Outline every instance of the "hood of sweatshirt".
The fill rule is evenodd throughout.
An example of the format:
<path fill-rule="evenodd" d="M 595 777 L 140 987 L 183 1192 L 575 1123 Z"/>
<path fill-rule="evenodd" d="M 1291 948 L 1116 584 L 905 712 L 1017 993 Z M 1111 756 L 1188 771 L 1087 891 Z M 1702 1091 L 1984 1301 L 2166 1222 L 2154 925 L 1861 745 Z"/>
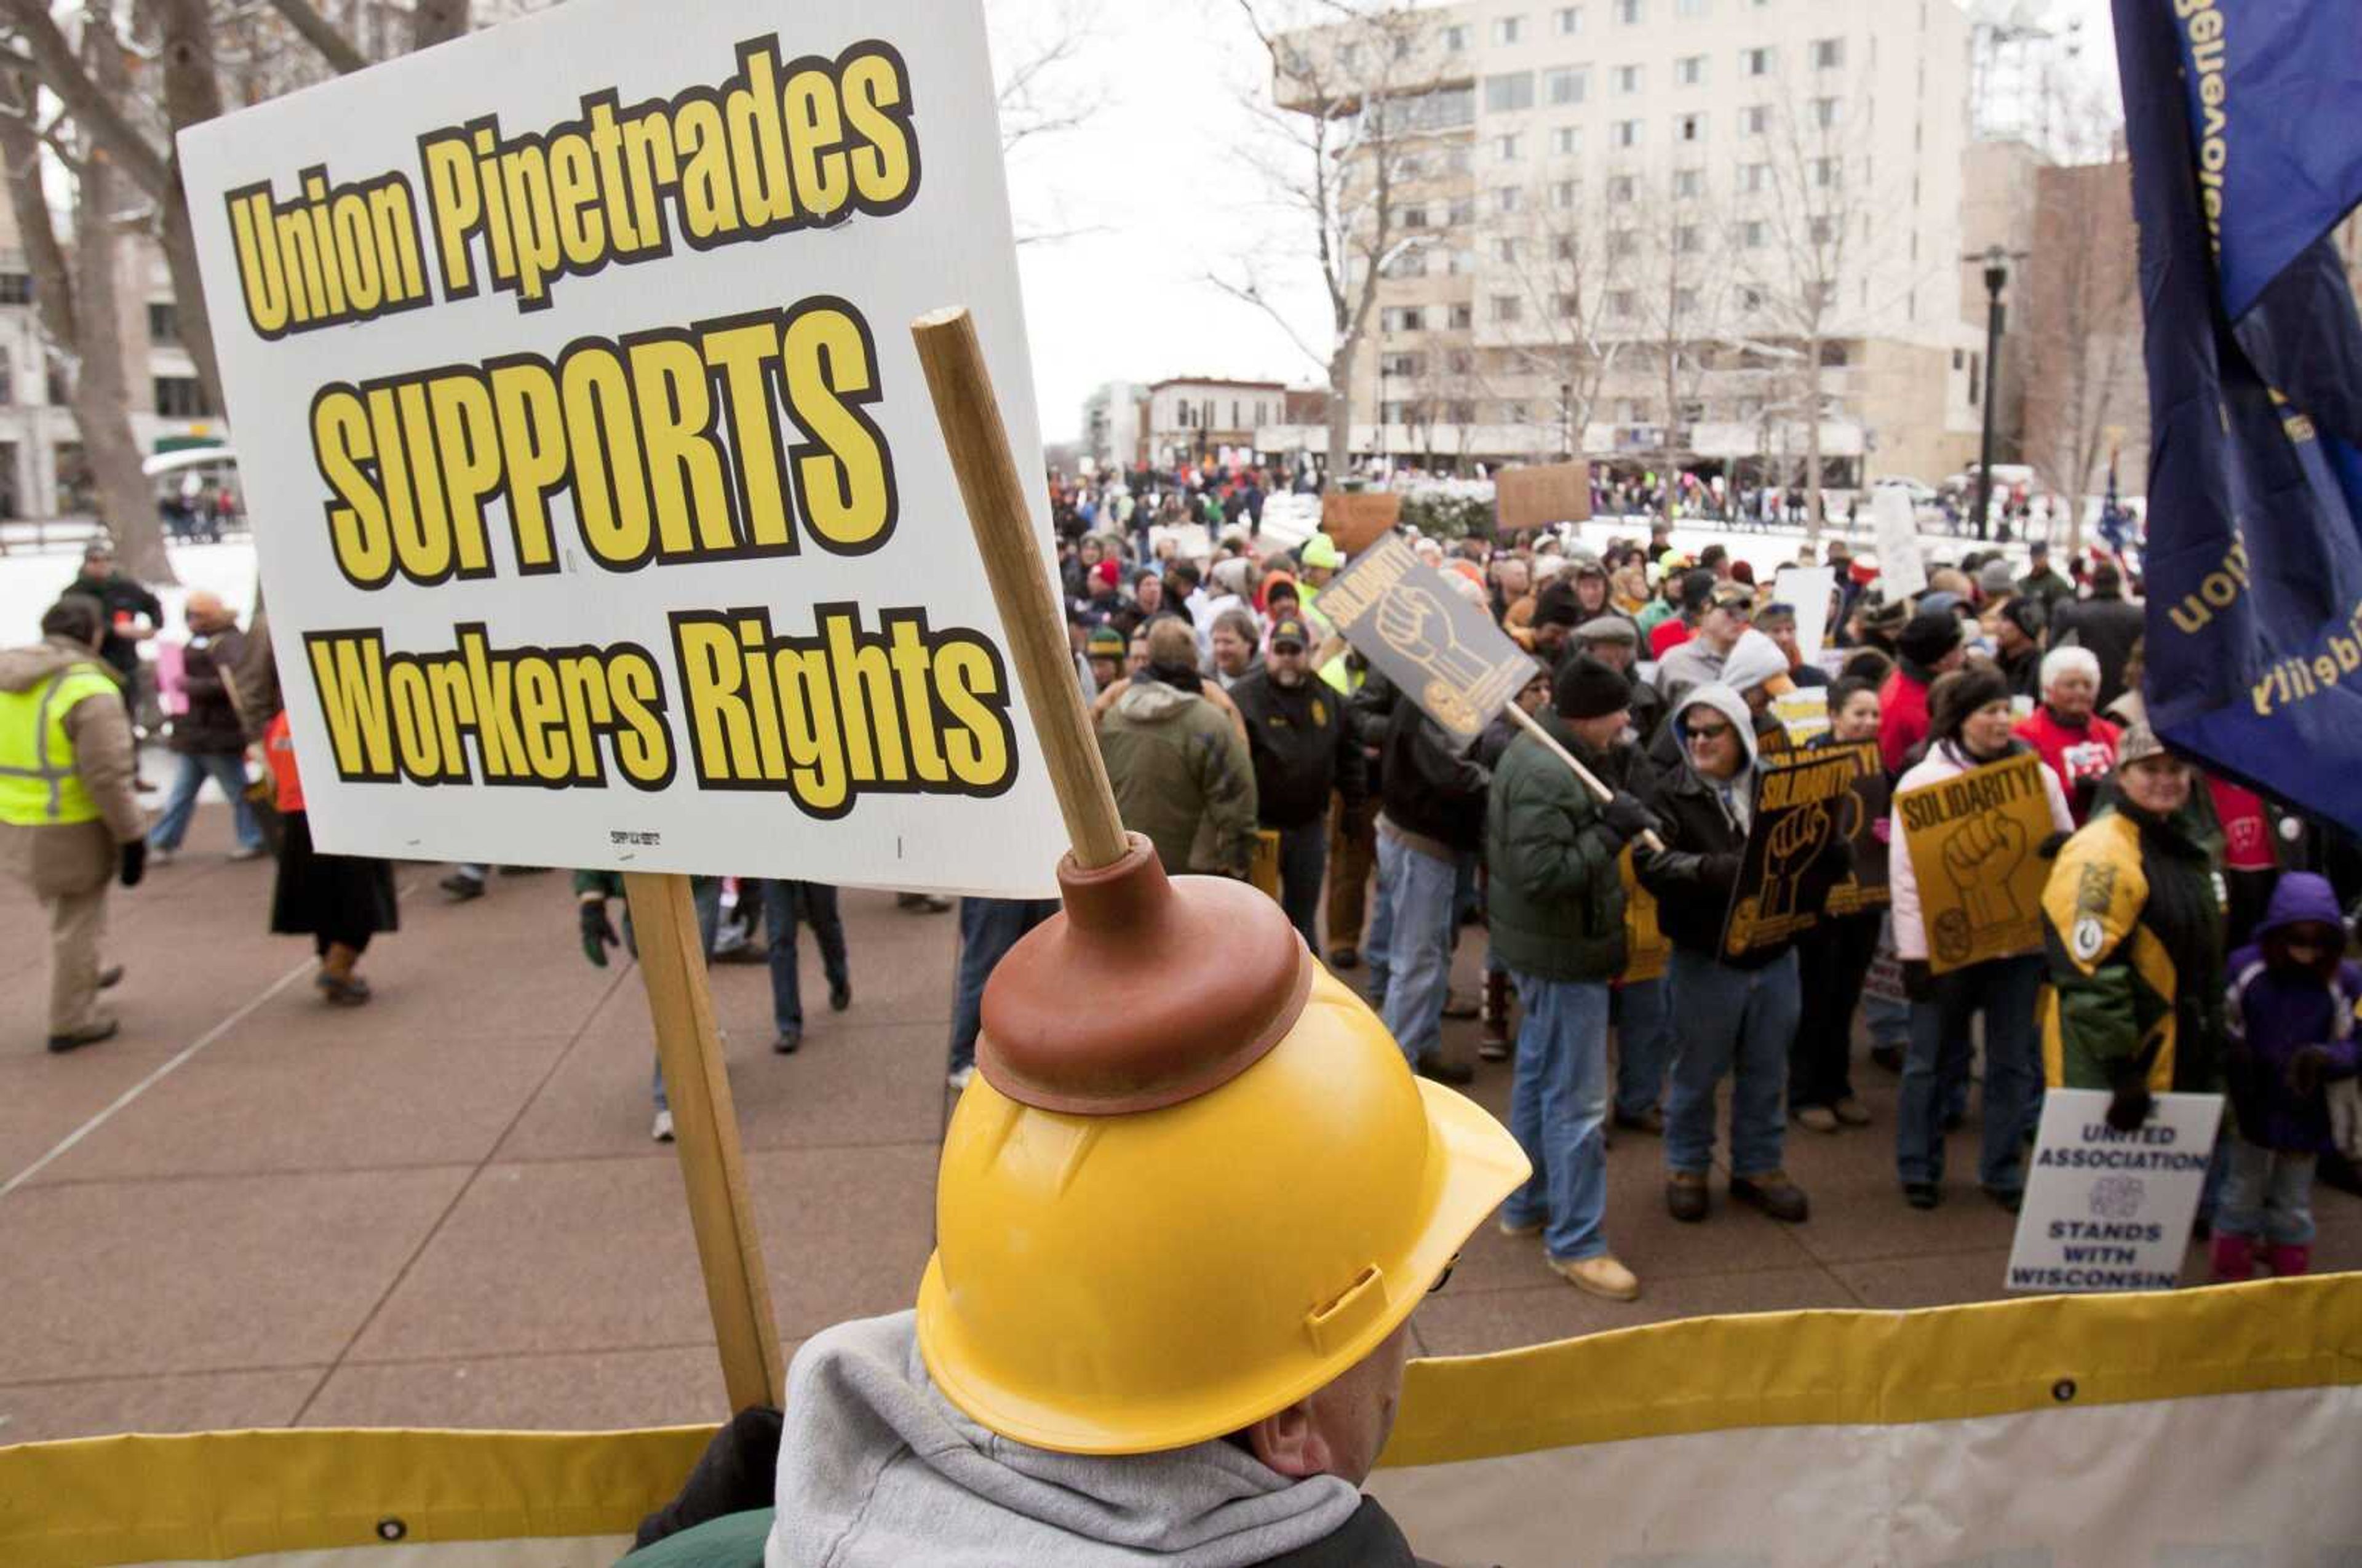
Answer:
<path fill-rule="evenodd" d="M 1754 767 L 1759 760 L 1758 745 L 1753 718 L 1743 698 L 1729 684 L 1709 683 L 1693 689 L 1676 706 L 1670 721 L 1679 735 L 1683 714 L 1694 707 L 1708 706 L 1730 721 L 1742 739 L 1749 768 Z M 1687 745 L 1683 745 L 1683 765 L 1688 767 Z"/>
<path fill-rule="evenodd" d="M 1736 692 L 1743 692 L 1773 679 L 1789 676 L 1791 668 L 1786 657 L 1770 636 L 1751 627 L 1741 634 L 1726 657 L 1720 677 L 1721 683 Z"/>
<path fill-rule="evenodd" d="M 774 1527 L 767 1547 L 766 1568 L 1002 1568 L 1013 1562 L 1031 1568 L 1247 1568 L 1321 1540 L 1343 1527 L 1362 1503 L 1358 1488 L 1335 1475 L 1291 1482 L 1225 1440 L 1150 1455 L 1096 1457 L 1049 1453 L 995 1435 L 963 1415 L 933 1387 L 917 1345 L 913 1313 L 836 1324 L 805 1343 L 790 1364 Z"/>
<path fill-rule="evenodd" d="M 1135 678 L 1115 702 L 1113 711 L 1134 722 L 1161 723 L 1172 720 L 1191 704 L 1203 699 L 1159 680 Z"/>
<path fill-rule="evenodd" d="M 2269 901 L 2265 918 L 2254 934 L 2257 940 L 2290 926 L 2301 923 L 2317 923 L 2343 930 L 2344 917 L 2333 885 L 2316 873 L 2289 872 L 2279 880 Z"/>
<path fill-rule="evenodd" d="M 0 690 L 14 693 L 27 691 L 73 665 L 85 663 L 105 669 L 94 651 L 61 639 L 52 639 L 39 644 L 0 651 Z"/>

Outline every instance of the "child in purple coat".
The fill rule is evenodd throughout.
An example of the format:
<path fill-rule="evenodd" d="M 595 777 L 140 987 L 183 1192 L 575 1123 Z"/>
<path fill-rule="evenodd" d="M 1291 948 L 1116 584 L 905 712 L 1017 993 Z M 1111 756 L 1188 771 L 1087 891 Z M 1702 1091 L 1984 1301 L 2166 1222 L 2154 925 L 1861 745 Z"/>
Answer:
<path fill-rule="evenodd" d="M 2305 872 L 2282 877 L 2251 944 L 2230 958 L 2228 1082 L 2236 1131 L 2227 1146 L 2227 1167 L 2214 1221 L 2212 1264 L 2217 1280 L 2250 1279 L 2260 1256 L 2277 1277 L 2307 1273 L 2314 1228 L 2309 1203 L 2316 1154 L 2334 1146 L 2327 1085 L 2357 1074 L 2357 1010 L 2362 1009 L 2362 965 L 2345 959 L 2347 936 L 2334 892 L 2323 878 Z"/>

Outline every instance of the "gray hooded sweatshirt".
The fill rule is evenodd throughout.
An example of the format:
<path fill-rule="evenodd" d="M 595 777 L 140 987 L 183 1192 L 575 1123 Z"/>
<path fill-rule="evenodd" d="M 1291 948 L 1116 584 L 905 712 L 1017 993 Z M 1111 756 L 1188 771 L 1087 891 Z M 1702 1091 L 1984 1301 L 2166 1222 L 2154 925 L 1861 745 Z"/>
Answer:
<path fill-rule="evenodd" d="M 1018 1563 L 1029 1568 L 1245 1568 L 1322 1540 L 1344 1526 L 1363 1502 L 1356 1486 L 1334 1475 L 1291 1482 L 1223 1440 L 1146 1456 L 1091 1457 L 1050 1453 L 995 1435 L 966 1418 L 933 1387 L 918 1349 L 912 1312 L 834 1325 L 805 1343 L 790 1366 L 774 1522 L 765 1568 L 1000 1568 Z"/>

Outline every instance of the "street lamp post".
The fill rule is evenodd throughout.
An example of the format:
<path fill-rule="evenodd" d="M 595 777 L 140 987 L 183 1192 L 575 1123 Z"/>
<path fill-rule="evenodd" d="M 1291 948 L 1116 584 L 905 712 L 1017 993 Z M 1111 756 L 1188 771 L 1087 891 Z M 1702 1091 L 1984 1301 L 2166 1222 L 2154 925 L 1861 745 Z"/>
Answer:
<path fill-rule="evenodd" d="M 1573 446 L 1572 385 L 1570 381 L 1560 386 L 1562 435 L 1562 460 L 1572 460 Z"/>
<path fill-rule="evenodd" d="M 1983 401 L 1976 515 L 1976 534 L 1981 542 L 1990 538 L 1989 516 L 1992 496 L 1995 442 L 1997 368 L 2005 315 L 2003 295 L 2008 278 L 2007 257 L 1998 243 L 1985 251 L 1983 276 L 1989 297 L 1988 338 L 1984 368 Z"/>

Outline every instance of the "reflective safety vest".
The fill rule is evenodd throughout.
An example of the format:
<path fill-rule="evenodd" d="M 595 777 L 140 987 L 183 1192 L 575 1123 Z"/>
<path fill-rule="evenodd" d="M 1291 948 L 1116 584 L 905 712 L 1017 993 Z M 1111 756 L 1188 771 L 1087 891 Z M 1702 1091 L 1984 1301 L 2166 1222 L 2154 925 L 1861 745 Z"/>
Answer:
<path fill-rule="evenodd" d="M 116 681 L 95 664 L 78 662 L 24 691 L 0 692 L 0 822 L 23 825 L 64 824 L 97 820 L 102 813 L 76 771 L 74 749 L 65 728 L 65 716 L 83 699 L 101 696 L 115 701 L 119 689 Z"/>

